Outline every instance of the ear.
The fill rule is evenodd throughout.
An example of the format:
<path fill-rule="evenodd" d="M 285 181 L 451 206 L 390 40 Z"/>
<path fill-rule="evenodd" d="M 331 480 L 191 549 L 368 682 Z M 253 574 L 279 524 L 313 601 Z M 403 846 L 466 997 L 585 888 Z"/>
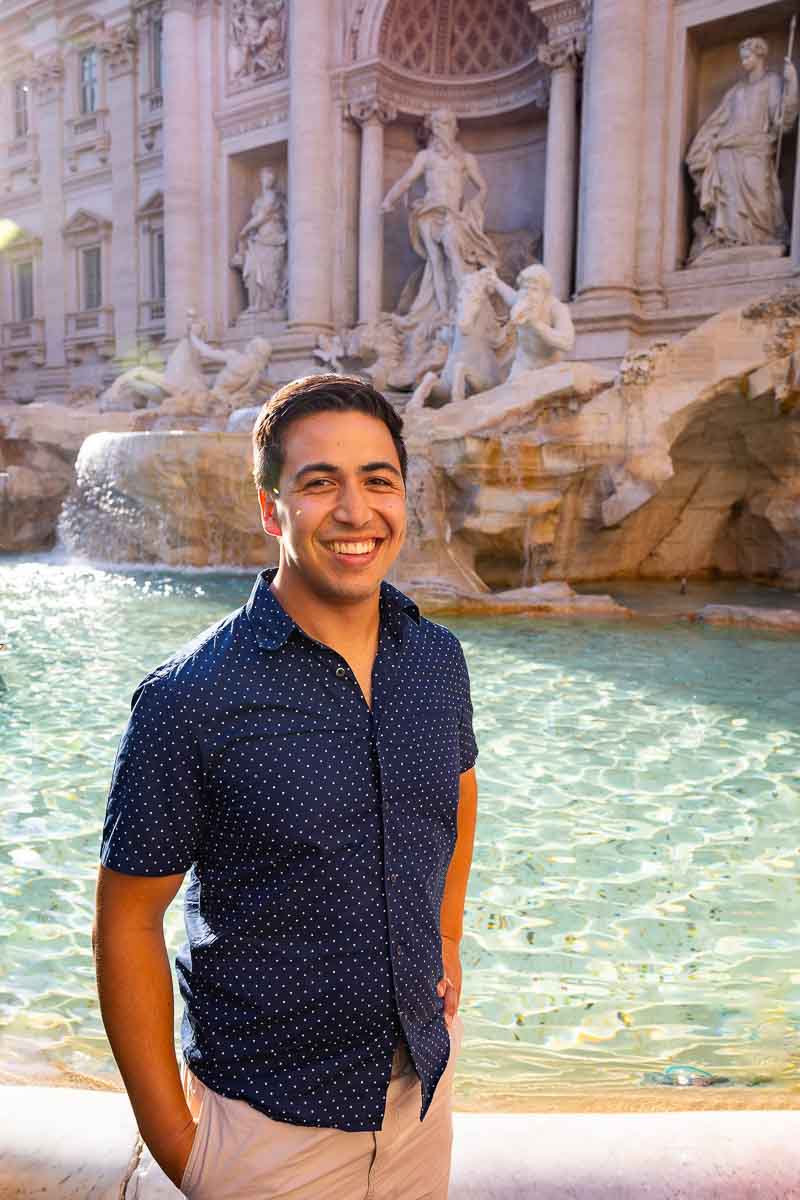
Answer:
<path fill-rule="evenodd" d="M 276 513 L 276 502 L 274 494 L 270 495 L 262 489 L 258 488 L 258 498 L 261 515 L 262 526 L 265 532 L 270 535 L 276 537 L 280 536 L 281 532 Z"/>

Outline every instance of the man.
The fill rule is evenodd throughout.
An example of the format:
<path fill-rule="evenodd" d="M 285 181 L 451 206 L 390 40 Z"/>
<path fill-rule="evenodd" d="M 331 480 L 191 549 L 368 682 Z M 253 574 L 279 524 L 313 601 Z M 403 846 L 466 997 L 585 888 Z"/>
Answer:
<path fill-rule="evenodd" d="M 455 311 L 459 286 L 467 269 L 495 265 L 497 260 L 495 249 L 483 230 L 485 202 L 488 189 L 475 157 L 458 144 L 458 125 L 454 113 L 448 109 L 436 109 L 427 119 L 432 134 L 428 146 L 417 154 L 411 166 L 387 193 L 382 206 L 382 213 L 389 213 L 396 202 L 424 175 L 425 196 L 411 207 L 410 235 L 413 248 L 427 263 L 418 294 L 410 311 L 411 315 L 434 300 L 440 313 L 450 314 Z M 468 181 L 476 188 L 476 194 L 464 202 Z"/>
<path fill-rule="evenodd" d="M 527 373 L 560 362 L 564 353 L 572 350 L 575 343 L 575 329 L 567 306 L 552 295 L 552 277 L 543 265 L 535 264 L 520 270 L 516 280 L 518 287 L 516 291 L 500 280 L 494 271 L 490 272 L 491 284 L 510 309 L 509 321 L 517 331 L 517 346 L 508 380 L 512 382 Z"/>
<path fill-rule="evenodd" d="M 279 566 L 262 572 L 246 605 L 210 629 L 148 676 L 139 687 L 115 764 L 103 837 L 94 941 L 103 1020 L 144 1140 L 165 1172 L 193 1200 L 292 1200 L 443 1199 L 447 1194 L 451 1132 L 450 1091 L 459 1036 L 459 947 L 477 804 L 469 679 L 459 642 L 449 631 L 422 618 L 413 602 L 383 580 L 406 537 L 406 455 L 399 418 L 380 394 L 357 378 L 328 375 L 299 380 L 283 388 L 263 407 L 254 429 L 254 470 L 264 530 L 280 542 Z M 176 961 L 184 1001 L 182 1073 L 175 1062 L 171 983 L 161 919 L 189 869 L 185 909 L 188 941 Z"/>

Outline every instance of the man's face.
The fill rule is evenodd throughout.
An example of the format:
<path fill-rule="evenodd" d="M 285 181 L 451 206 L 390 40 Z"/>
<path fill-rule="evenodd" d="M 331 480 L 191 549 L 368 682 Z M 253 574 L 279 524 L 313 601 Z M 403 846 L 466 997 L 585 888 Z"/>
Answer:
<path fill-rule="evenodd" d="M 375 592 L 400 552 L 406 533 L 405 491 L 398 456 L 389 428 L 379 419 L 360 412 L 320 412 L 298 419 L 287 428 L 283 437 L 284 459 L 277 496 L 258 491 L 264 531 L 281 539 L 281 563 L 297 583 L 327 602 L 344 603 L 366 599 Z"/>

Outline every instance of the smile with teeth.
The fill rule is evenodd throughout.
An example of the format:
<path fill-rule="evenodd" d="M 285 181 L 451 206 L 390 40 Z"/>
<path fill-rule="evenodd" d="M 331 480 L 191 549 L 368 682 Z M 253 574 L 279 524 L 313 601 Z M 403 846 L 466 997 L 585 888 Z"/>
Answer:
<path fill-rule="evenodd" d="M 338 554 L 356 555 L 363 554 L 368 554 L 372 552 L 378 543 L 378 539 L 371 539 L 359 542 L 350 542 L 338 541 L 329 543 L 329 548 Z"/>

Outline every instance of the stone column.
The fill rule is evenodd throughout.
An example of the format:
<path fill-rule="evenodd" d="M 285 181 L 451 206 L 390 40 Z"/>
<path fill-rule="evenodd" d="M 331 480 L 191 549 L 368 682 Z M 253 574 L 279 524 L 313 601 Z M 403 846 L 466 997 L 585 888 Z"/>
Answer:
<path fill-rule="evenodd" d="M 544 263 L 553 278 L 554 293 L 561 300 L 568 301 L 572 290 L 572 269 L 576 226 L 577 132 L 577 66 L 582 47 L 573 39 L 568 42 L 539 46 L 539 59 L 551 69 L 550 100 L 548 114 L 545 178 Z"/>
<path fill-rule="evenodd" d="M 187 309 L 198 309 L 200 301 L 201 176 L 199 124 L 200 99 L 197 60 L 194 0 L 165 0 L 163 11 L 164 114 L 163 129 L 164 224 L 167 273 L 166 286 L 166 333 L 169 340 L 181 338 L 185 330 Z"/>
<path fill-rule="evenodd" d="M 642 116 L 644 92 L 644 56 L 647 5 L 638 0 L 594 0 L 589 46 L 587 102 L 585 109 L 585 184 L 582 189 L 581 250 L 578 273 L 578 297 L 618 310 L 621 304 L 632 307 L 636 282 L 636 237 L 642 141 Z"/>
<path fill-rule="evenodd" d="M 64 133 L 63 96 L 64 65 L 60 53 L 55 51 L 36 60 L 33 67 L 32 76 L 38 108 L 38 127 L 41 195 L 46 199 L 42 206 L 42 253 L 41 272 L 42 296 L 37 300 L 38 314 L 44 318 L 46 358 L 45 367 L 63 367 L 65 363 L 64 341 L 65 333 L 65 272 L 72 267 L 65 259 L 65 247 L 63 237 L 64 213 L 63 186 L 63 137 Z"/>
<path fill-rule="evenodd" d="M 550 69 L 550 94 L 547 133 L 545 182 L 544 244 L 544 264 L 552 275 L 555 294 L 565 302 L 571 296 L 576 229 L 577 195 L 577 86 L 578 64 L 586 49 L 586 30 L 587 0 L 529 0 L 530 11 L 546 26 L 549 41 L 539 45 L 539 61 Z"/>
<path fill-rule="evenodd" d="M 136 220 L 137 183 L 135 163 L 136 145 L 136 39 L 134 30 L 127 24 L 108 31 L 99 47 L 107 60 L 111 142 L 110 151 L 113 225 L 111 255 L 111 289 L 110 301 L 113 306 L 116 356 L 124 358 L 135 354 L 137 344 L 138 304 L 141 289 L 139 281 Z"/>
<path fill-rule="evenodd" d="M 292 5 L 289 24 L 290 130 L 288 153 L 289 261 L 289 328 L 312 337 L 331 328 L 331 308 L 333 249 L 333 169 L 332 164 L 333 102 L 329 73 L 330 23 L 332 6 L 328 0 L 303 0 Z"/>
<path fill-rule="evenodd" d="M 359 323 L 371 322 L 379 317 L 382 307 L 383 267 L 383 216 L 381 209 L 384 191 L 384 145 L 383 128 L 385 123 L 396 119 L 396 109 L 376 100 L 352 103 L 349 110 L 362 129 L 359 208 L 358 317 Z"/>
<path fill-rule="evenodd" d="M 350 116 L 349 108 L 340 98 L 336 110 L 334 156 L 336 175 L 335 237 L 332 303 L 332 316 L 334 327 L 339 330 L 353 326 L 357 321 L 358 230 L 360 138 L 359 131 Z"/>

